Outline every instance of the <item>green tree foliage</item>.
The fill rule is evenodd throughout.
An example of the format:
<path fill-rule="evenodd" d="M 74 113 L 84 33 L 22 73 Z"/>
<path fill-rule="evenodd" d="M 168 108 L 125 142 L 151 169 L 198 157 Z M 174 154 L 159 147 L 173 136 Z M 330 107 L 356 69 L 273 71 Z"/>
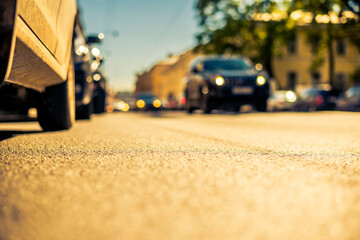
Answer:
<path fill-rule="evenodd" d="M 290 43 L 296 35 L 296 27 L 300 24 L 292 16 L 293 12 L 301 10 L 301 12 L 310 14 L 311 18 L 306 24 L 305 30 L 309 44 L 316 46 L 314 53 L 313 63 L 309 71 L 315 72 L 322 66 L 327 55 L 329 66 L 330 83 L 334 84 L 334 69 L 335 64 L 334 47 L 334 42 L 345 37 L 360 47 L 360 42 L 359 25 L 358 20 L 352 19 L 347 19 L 346 23 L 338 24 L 334 24 L 331 20 L 326 23 L 316 21 L 316 16 L 320 15 L 329 16 L 329 13 L 335 13 L 340 17 L 345 10 L 350 10 L 359 15 L 360 0 L 285 0 L 281 1 L 269 0 L 257 0 L 253 1 L 241 0 L 197 0 L 196 5 L 199 19 L 199 23 L 203 30 L 198 36 L 199 47 L 204 53 L 217 54 L 231 53 L 236 54 L 241 54 L 250 57 L 256 62 L 261 62 L 272 77 L 273 76 L 272 63 L 273 57 L 280 54 L 280 49 Z M 262 15 L 262 19 L 256 18 L 260 14 Z"/>
<path fill-rule="evenodd" d="M 253 61 L 262 63 L 265 69 L 269 72 L 270 76 L 274 76 L 271 62 L 274 55 L 279 54 L 279 47 L 294 37 L 294 26 L 287 24 L 287 19 L 281 15 L 280 10 L 286 6 L 286 4 L 280 4 L 276 1 L 269 0 L 265 1 L 256 1 L 250 4 L 244 0 L 198 0 L 196 6 L 198 13 L 200 26 L 205 30 L 198 35 L 198 40 L 203 52 L 213 54 L 220 54 L 227 53 L 240 54 L 251 57 Z M 260 21 L 255 18 L 256 14 L 264 14 L 271 19 L 271 14 L 277 14 L 278 19 L 275 21 Z"/>
<path fill-rule="evenodd" d="M 334 46 L 337 41 L 341 41 L 346 38 L 359 47 L 359 27 L 356 18 L 347 19 L 340 24 L 336 20 L 332 20 L 331 16 L 337 16 L 340 21 L 344 11 L 350 10 L 354 12 L 357 8 L 354 6 L 355 1 L 334 0 L 305 0 L 307 1 L 299 0 L 293 0 L 292 4 L 289 9 L 291 11 L 301 10 L 313 14 L 314 19 L 309 26 L 305 28 L 309 44 L 318 46 L 310 71 L 316 72 L 324 62 L 324 58 L 327 57 L 329 65 L 328 69 L 329 77 L 329 82 L 335 90 L 337 87 L 335 81 L 335 57 Z M 324 22 L 318 21 L 317 16 L 327 16 L 330 18 Z M 353 8 L 349 10 L 349 6 L 353 6 Z M 357 34 L 353 35 L 355 31 Z"/>

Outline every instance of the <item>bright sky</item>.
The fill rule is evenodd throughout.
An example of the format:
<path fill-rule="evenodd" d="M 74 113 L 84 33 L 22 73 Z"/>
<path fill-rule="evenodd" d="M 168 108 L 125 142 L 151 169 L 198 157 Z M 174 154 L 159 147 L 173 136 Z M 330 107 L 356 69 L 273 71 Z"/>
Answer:
<path fill-rule="evenodd" d="M 78 0 L 79 7 L 82 12 L 82 18 L 86 34 L 103 32 L 106 36 L 100 48 L 105 56 L 104 71 L 108 78 L 110 86 L 118 90 L 133 90 L 135 81 L 135 73 L 148 69 L 155 63 L 167 57 L 170 53 L 175 54 L 179 54 L 195 45 L 195 34 L 199 31 L 195 17 L 194 0 Z M 114 33 L 119 32 L 118 37 Z"/>

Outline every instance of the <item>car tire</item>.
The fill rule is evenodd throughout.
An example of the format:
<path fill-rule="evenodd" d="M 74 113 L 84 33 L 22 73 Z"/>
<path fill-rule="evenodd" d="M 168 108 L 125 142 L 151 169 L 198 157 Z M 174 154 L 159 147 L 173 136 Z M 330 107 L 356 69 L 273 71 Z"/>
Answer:
<path fill-rule="evenodd" d="M 240 106 L 237 106 L 232 108 L 232 112 L 237 113 L 241 112 L 240 111 Z"/>
<path fill-rule="evenodd" d="M 210 114 L 212 110 L 212 108 L 210 104 L 210 102 L 207 96 L 203 95 L 201 99 L 201 109 L 202 109 L 204 114 Z"/>
<path fill-rule="evenodd" d="M 255 107 L 257 108 L 255 109 L 259 112 L 266 112 L 267 110 L 267 99 L 262 100 L 258 101 L 258 102 Z"/>
<path fill-rule="evenodd" d="M 308 112 L 312 112 L 317 111 L 317 107 L 312 105 L 309 105 L 306 110 Z"/>
<path fill-rule="evenodd" d="M 104 89 L 100 88 L 98 91 L 98 95 L 95 97 L 94 97 L 93 101 L 94 113 L 97 114 L 101 114 L 105 112 L 106 97 L 106 93 Z"/>
<path fill-rule="evenodd" d="M 76 119 L 81 120 L 89 120 L 91 119 L 92 109 L 92 103 L 90 102 L 91 103 L 82 106 L 78 109 L 76 111 Z"/>
<path fill-rule="evenodd" d="M 53 86 L 47 87 L 44 92 L 40 94 L 39 102 L 37 107 L 38 115 L 38 120 L 40 125 L 44 131 L 50 131 L 65 130 L 71 128 L 75 121 L 75 88 L 74 67 L 73 58 L 71 58 L 69 65 L 68 75 L 66 81 L 60 84 Z"/>
<path fill-rule="evenodd" d="M 190 106 L 188 106 L 186 107 L 186 111 L 188 114 L 192 114 L 194 112 L 195 108 Z"/>

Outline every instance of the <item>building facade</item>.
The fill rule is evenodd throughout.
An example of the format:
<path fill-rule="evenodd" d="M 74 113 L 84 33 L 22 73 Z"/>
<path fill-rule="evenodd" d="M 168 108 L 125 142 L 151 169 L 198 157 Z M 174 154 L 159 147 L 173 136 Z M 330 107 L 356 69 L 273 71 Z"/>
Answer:
<path fill-rule="evenodd" d="M 281 49 L 279 56 L 275 57 L 273 61 L 274 76 L 275 76 L 277 83 L 277 88 L 280 89 L 301 90 L 303 88 L 310 86 L 315 86 L 321 84 L 329 84 L 329 68 L 328 53 L 325 48 L 323 59 L 324 61 L 318 69 L 314 71 L 311 67 L 316 54 L 314 49 L 316 46 L 311 45 L 307 40 L 306 34 L 302 28 L 300 27 L 297 31 L 295 40 Z M 360 50 L 347 39 L 341 39 L 334 41 L 333 45 L 335 64 L 335 75 L 334 84 L 338 90 L 343 90 L 347 88 L 351 85 L 351 80 L 350 78 L 356 69 L 360 67 Z"/>
<path fill-rule="evenodd" d="M 186 76 L 188 73 L 190 63 L 197 57 L 196 53 L 195 55 L 191 49 L 183 54 L 169 57 L 169 58 L 154 65 L 150 70 L 138 75 L 136 82 L 135 95 L 137 95 L 141 92 L 148 92 L 152 93 L 157 97 L 163 100 L 167 100 L 171 98 L 177 100 L 183 95 L 183 91 L 184 89 Z"/>

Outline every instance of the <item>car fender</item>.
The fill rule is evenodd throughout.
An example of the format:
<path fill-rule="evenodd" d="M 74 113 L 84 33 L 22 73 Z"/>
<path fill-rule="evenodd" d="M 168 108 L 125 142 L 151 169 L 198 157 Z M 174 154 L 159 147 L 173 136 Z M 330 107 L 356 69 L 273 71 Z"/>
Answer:
<path fill-rule="evenodd" d="M 13 26 L 13 32 L 10 57 L 7 66 L 7 73 L 3 79 L 7 82 L 33 89 L 38 91 L 42 91 L 47 87 L 61 83 L 66 81 L 72 49 L 73 31 L 77 9 L 75 0 L 58 1 L 57 5 L 53 2 L 55 7 L 48 2 L 43 0 L 17 0 L 10 0 L 10 2 L 16 2 L 15 18 Z M 45 23 L 40 21 L 35 22 L 33 14 L 38 14 Z M 56 12 L 56 5 L 59 9 L 58 17 L 54 18 L 51 14 Z M 59 31 L 58 26 L 65 17 L 64 25 Z M 49 30 L 49 35 L 46 35 L 46 31 L 40 27 L 42 26 Z M 33 12 L 29 11 L 27 7 L 32 8 Z M 67 11 L 61 9 L 66 7 Z M 60 17 L 61 13 L 65 16 Z"/>

